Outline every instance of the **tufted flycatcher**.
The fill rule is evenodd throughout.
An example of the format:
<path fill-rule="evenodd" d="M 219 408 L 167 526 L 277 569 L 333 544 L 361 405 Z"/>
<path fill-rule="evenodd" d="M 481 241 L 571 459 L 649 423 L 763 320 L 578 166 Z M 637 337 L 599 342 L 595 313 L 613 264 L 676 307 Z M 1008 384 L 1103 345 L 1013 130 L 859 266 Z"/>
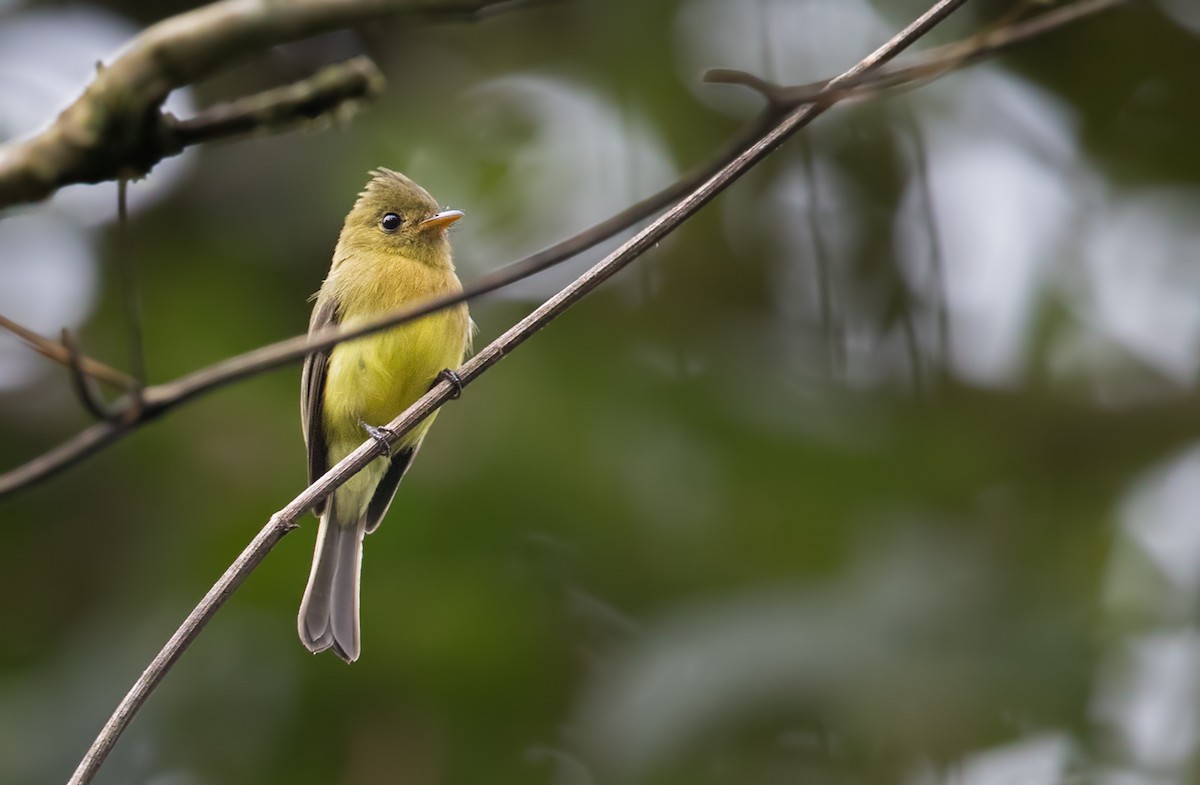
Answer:
<path fill-rule="evenodd" d="M 308 476 L 311 483 L 360 445 L 366 435 L 384 439 L 382 427 L 418 399 L 442 375 L 458 381 L 450 370 L 460 365 L 469 346 L 471 325 L 465 303 L 309 355 L 304 364 L 301 387 L 302 427 L 308 454 Z M 375 171 L 346 218 L 335 249 L 331 268 L 316 296 L 309 333 L 337 324 L 353 325 L 408 304 L 462 290 L 453 263 L 446 229 L 463 215 L 457 210 L 442 210 L 427 191 L 402 174 L 381 168 Z M 359 585 L 363 538 L 378 527 L 437 412 L 406 434 L 387 456 L 378 457 L 313 509 L 321 519 L 309 581 L 299 610 L 298 631 L 303 644 L 314 653 L 329 649 L 349 663 L 360 654 Z"/>

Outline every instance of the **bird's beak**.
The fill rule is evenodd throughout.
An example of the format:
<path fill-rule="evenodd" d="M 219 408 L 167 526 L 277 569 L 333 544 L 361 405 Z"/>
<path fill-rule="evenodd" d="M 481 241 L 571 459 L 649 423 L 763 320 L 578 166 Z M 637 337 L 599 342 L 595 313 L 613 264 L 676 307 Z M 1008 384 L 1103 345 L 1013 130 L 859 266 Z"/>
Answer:
<path fill-rule="evenodd" d="M 447 210 L 438 213 L 420 222 L 417 227 L 421 230 L 443 229 L 454 223 L 464 216 L 464 212 L 457 210 Z"/>

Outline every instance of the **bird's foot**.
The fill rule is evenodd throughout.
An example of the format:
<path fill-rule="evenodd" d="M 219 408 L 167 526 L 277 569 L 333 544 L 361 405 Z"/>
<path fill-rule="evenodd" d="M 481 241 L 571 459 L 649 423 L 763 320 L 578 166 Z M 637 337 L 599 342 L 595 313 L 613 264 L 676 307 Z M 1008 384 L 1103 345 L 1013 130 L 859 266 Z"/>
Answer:
<path fill-rule="evenodd" d="M 463 388 L 463 381 L 456 372 L 447 368 L 438 373 L 433 384 L 435 385 L 442 381 L 447 381 L 451 384 L 453 391 L 450 397 L 452 399 L 458 399 L 461 395 Z"/>
<path fill-rule="evenodd" d="M 390 440 L 395 438 L 395 434 L 391 430 L 384 426 L 373 426 L 364 422 L 360 422 L 360 426 L 364 429 L 367 434 L 380 445 L 390 458 L 393 452 Z"/>

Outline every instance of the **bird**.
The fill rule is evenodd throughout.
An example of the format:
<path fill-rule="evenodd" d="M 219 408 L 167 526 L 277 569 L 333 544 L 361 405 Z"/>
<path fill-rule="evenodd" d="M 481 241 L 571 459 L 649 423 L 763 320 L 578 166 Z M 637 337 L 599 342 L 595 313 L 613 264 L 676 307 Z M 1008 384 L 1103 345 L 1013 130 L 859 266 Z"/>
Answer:
<path fill-rule="evenodd" d="M 301 422 L 307 453 L 310 485 L 370 436 L 380 441 L 390 436 L 383 427 L 441 379 L 448 379 L 461 393 L 461 381 L 454 372 L 469 351 L 473 326 L 464 302 L 406 323 L 310 353 L 304 363 L 301 382 Z M 308 334 L 336 325 L 352 326 L 408 304 L 463 291 L 453 263 L 448 228 L 464 215 L 460 210 L 443 210 L 426 190 L 399 172 L 381 167 L 370 172 L 370 179 L 345 219 L 327 276 L 315 296 Z M 300 640 L 313 654 L 330 649 L 348 664 L 360 656 L 359 594 L 363 539 L 381 523 L 435 416 L 436 411 L 397 441 L 394 445 L 313 508 L 320 520 L 310 575 L 297 616 Z"/>

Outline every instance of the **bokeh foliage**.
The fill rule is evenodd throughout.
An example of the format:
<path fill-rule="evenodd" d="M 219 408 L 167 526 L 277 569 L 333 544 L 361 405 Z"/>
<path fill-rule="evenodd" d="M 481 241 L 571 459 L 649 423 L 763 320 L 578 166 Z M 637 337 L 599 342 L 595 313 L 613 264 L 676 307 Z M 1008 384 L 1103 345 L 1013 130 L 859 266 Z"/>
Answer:
<path fill-rule="evenodd" d="M 1197 304 L 1197 71 L 1200 43 L 1181 3 L 1138 3 L 927 89 L 831 112 L 644 258 L 479 380 L 442 414 L 382 529 L 366 544 L 362 661 L 308 656 L 295 639 L 295 611 L 309 566 L 314 520 L 286 538 L 188 652 L 122 741 L 98 783 L 741 783 L 986 780 L 1029 760 L 1041 783 L 1155 772 L 1174 783 L 1194 777 L 1197 645 L 1195 515 L 1200 479 L 1186 456 L 1200 426 L 1194 364 L 1161 365 L 1196 336 L 1193 321 L 1138 344 L 1087 304 L 1101 273 L 1154 282 Z M 151 377 L 160 381 L 303 330 L 343 215 L 373 165 L 404 169 L 468 218 L 454 236 L 464 279 L 580 229 L 663 184 L 732 134 L 752 103 L 731 88 L 698 87 L 694 60 L 805 81 L 840 71 L 922 9 L 922 3 L 580 0 L 464 25 L 373 27 L 287 48 L 236 68 L 195 92 L 200 105 L 296 78 L 323 62 L 365 50 L 390 78 L 384 98 L 336 128 L 202 148 L 167 196 L 134 217 Z M 181 618 L 268 517 L 304 487 L 295 367 L 239 384 L 193 403 L 71 471 L 1 502 L 0 780 L 16 785 L 64 779 L 112 707 Z M 0 460 L 14 466 L 86 424 L 59 368 L 0 393 Z M 89 353 L 121 363 L 127 347 L 115 264 L 122 247 L 112 226 L 95 235 L 99 264 L 94 306 L 80 333 Z M 1009 251 L 1037 271 L 1004 328 L 1017 336 L 1011 359 L 981 368 L 996 315 L 966 297 L 980 275 L 999 299 L 1013 287 L 972 260 Z M 1071 226 L 1047 235 L 1020 209 L 1026 186 L 978 163 L 993 148 L 1059 180 Z M 486 342 L 566 278 L 560 271 L 472 306 Z M 1156 231 L 1095 246 L 1118 206 L 1167 188 L 1178 197 Z M 969 32 L 1009 7 L 999 0 L 970 4 L 935 40 Z M 96 5 L 144 25 L 187 4 L 110 1 Z M 1152 644 L 1182 640 L 1184 667 L 1139 669 Z M 969 210 L 987 231 L 965 246 L 951 220 Z M 1088 265 L 1112 248 L 1136 249 L 1119 271 Z M 1150 502 L 1172 470 L 1176 518 Z M 926 224 L 940 237 L 946 287 L 933 273 Z M 1165 556 L 1144 532 L 1161 529 L 1181 520 Z M 924 177 L 933 202 L 907 202 Z M 948 353 L 936 328 L 943 313 L 950 329 Z M 995 135 L 972 138 L 966 118 Z"/>

